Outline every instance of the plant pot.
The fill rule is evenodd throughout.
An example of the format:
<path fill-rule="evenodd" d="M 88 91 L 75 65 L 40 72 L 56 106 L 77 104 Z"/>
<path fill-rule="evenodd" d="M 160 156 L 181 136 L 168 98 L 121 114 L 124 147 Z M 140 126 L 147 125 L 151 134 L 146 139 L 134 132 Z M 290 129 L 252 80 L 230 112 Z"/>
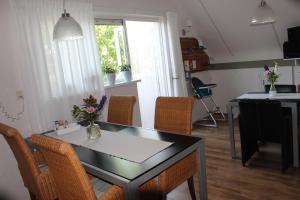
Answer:
<path fill-rule="evenodd" d="M 127 82 L 131 81 L 132 77 L 131 71 L 122 71 L 122 75 L 123 75 L 125 81 Z"/>
<path fill-rule="evenodd" d="M 107 76 L 107 80 L 109 85 L 114 85 L 115 84 L 116 74 L 114 73 L 107 73 L 106 76 Z"/>

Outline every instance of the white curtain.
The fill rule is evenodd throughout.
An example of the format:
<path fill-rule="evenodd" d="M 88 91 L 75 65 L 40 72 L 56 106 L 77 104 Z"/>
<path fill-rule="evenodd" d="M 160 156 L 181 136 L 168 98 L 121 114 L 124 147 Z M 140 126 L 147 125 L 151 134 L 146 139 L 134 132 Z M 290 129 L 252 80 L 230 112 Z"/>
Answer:
<path fill-rule="evenodd" d="M 141 79 L 141 81 L 138 85 L 139 102 L 140 106 L 142 126 L 145 128 L 153 128 L 154 122 L 155 101 L 158 96 L 172 96 L 172 91 L 170 71 L 165 62 L 166 61 L 166 57 L 164 53 L 164 46 L 162 40 L 161 22 L 157 18 L 157 21 L 142 21 L 126 20 L 126 32 L 128 37 L 128 41 L 130 57 L 130 61 L 132 68 L 134 79 Z"/>
<path fill-rule="evenodd" d="M 167 66 L 166 62 L 166 58 L 162 36 L 162 28 L 160 20 L 154 21 L 136 21 L 126 20 L 126 30 L 128 38 L 129 49 L 130 55 L 130 61 L 133 68 L 133 74 L 134 78 L 141 78 L 142 80 L 149 79 L 152 81 L 150 86 L 154 89 L 157 96 L 172 96 L 171 76 L 171 72 Z"/>
<path fill-rule="evenodd" d="M 172 71 L 172 75 L 173 95 L 176 96 L 187 96 L 187 88 L 185 79 L 184 75 L 183 64 L 181 48 L 180 43 L 180 38 L 179 34 L 178 25 L 177 14 L 173 12 L 166 12 L 166 17 L 164 21 L 165 27 L 165 34 L 166 38 L 165 42 L 167 47 L 170 67 Z"/>
<path fill-rule="evenodd" d="M 24 94 L 25 98 L 27 115 L 29 119 L 32 131 L 39 132 L 45 131 L 53 128 L 53 121 L 61 119 L 72 120 L 71 113 L 72 105 L 81 103 L 80 99 L 85 96 L 92 94 L 99 98 L 104 92 L 103 83 L 99 61 L 94 28 L 94 21 L 92 3 L 91 1 L 78 0 L 74 1 L 66 1 L 66 8 L 73 18 L 78 21 L 82 28 L 83 32 L 83 39 L 57 42 L 53 41 L 53 29 L 55 24 L 61 15 L 63 7 L 63 0 L 12 0 L 14 11 L 15 11 L 22 49 L 24 56 L 20 58 L 20 64 L 21 78 L 24 84 Z"/>

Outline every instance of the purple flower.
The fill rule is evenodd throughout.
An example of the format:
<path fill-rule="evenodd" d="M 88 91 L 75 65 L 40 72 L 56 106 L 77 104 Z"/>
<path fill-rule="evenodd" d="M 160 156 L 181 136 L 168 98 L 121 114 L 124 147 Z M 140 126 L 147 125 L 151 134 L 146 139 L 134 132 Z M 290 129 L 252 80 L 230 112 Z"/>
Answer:
<path fill-rule="evenodd" d="M 265 71 L 269 71 L 269 69 L 268 65 L 264 65 L 264 69 Z"/>
<path fill-rule="evenodd" d="M 108 98 L 104 95 L 103 97 L 102 95 L 102 98 L 97 106 L 96 110 L 99 111 L 101 111 L 103 109 L 107 99 Z"/>
<path fill-rule="evenodd" d="M 264 75 L 265 77 L 269 76 L 270 72 L 271 71 L 267 70 L 265 72 L 264 70 Z"/>

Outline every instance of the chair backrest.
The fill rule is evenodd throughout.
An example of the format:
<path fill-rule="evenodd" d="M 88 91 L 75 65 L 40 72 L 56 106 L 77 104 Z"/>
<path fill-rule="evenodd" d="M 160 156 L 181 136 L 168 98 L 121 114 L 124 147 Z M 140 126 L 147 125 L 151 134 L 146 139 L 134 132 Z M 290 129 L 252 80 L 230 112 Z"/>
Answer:
<path fill-rule="evenodd" d="M 195 77 L 192 77 L 192 78 L 191 82 L 195 97 L 199 98 L 200 99 L 204 97 L 207 97 L 212 95 L 212 92 L 210 88 L 204 88 L 200 89 L 200 87 L 205 87 L 205 84 L 199 79 Z"/>
<path fill-rule="evenodd" d="M 2 134 L 6 140 L 10 147 L 15 157 L 18 164 L 18 167 L 24 183 L 24 186 L 31 192 L 35 194 L 39 194 L 38 191 L 37 182 L 35 178 L 36 177 L 40 174 L 40 171 L 34 160 L 33 154 L 25 142 L 23 138 L 17 129 L 8 126 L 4 124 L 0 123 L 0 134 Z"/>
<path fill-rule="evenodd" d="M 41 135 L 33 135 L 31 138 L 31 142 L 38 147 L 44 156 L 47 161 L 49 170 L 53 176 L 54 180 L 58 193 L 58 199 L 63 200 L 76 200 L 80 199 L 91 200 L 95 200 L 96 198 L 95 192 L 93 190 L 86 173 L 81 164 L 76 154 L 70 144 L 65 143 L 59 140 L 53 139 L 49 137 Z"/>
<path fill-rule="evenodd" d="M 296 85 L 275 85 L 276 91 L 279 93 L 296 93 Z M 265 92 L 268 93 L 270 89 L 270 85 L 265 85 Z"/>
<path fill-rule="evenodd" d="M 240 131 L 241 145 L 242 159 L 242 163 L 246 163 L 257 150 L 258 144 L 257 144 L 259 137 L 259 132 L 260 132 L 258 124 L 257 107 L 257 102 L 253 100 L 240 100 L 239 105 L 240 112 L 239 121 Z"/>
<path fill-rule="evenodd" d="M 192 86 L 194 89 L 198 89 L 199 87 L 203 87 L 204 85 L 204 83 L 199 79 L 195 77 L 192 77 L 191 81 L 192 85 Z"/>
<path fill-rule="evenodd" d="M 108 116 L 107 121 L 113 123 L 125 125 L 130 126 L 132 125 L 133 115 L 133 111 L 134 105 L 136 101 L 136 97 L 134 96 L 111 96 L 109 102 L 108 112 Z"/>
<path fill-rule="evenodd" d="M 186 134 L 190 135 L 192 130 L 192 111 L 194 100 L 194 98 L 190 97 L 159 97 L 156 99 L 155 118 L 154 128 L 158 130 L 168 132 L 182 134 Z"/>

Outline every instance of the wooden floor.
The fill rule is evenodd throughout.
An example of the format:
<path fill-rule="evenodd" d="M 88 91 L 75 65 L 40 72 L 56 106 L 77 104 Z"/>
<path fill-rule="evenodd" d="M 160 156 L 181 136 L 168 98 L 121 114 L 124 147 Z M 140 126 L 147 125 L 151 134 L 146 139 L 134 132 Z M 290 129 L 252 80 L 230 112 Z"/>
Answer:
<path fill-rule="evenodd" d="M 232 160 L 230 153 L 230 146 L 228 138 L 228 128 L 225 122 L 217 128 L 194 128 L 193 135 L 201 136 L 205 139 L 206 155 L 207 182 L 208 186 L 208 199 L 211 200 L 300 200 L 300 169 L 292 168 L 288 169 L 286 173 L 282 174 L 280 170 L 279 153 L 274 150 L 279 148 L 269 147 L 264 147 L 260 149 L 260 153 L 256 154 L 252 160 L 248 163 L 246 167 L 243 167 L 240 160 Z M 168 195 L 168 200 L 178 200 L 191 199 L 189 195 L 187 184 L 185 183 Z M 235 138 L 239 138 L 238 131 Z M 240 147 L 239 141 L 236 146 Z M 198 183 L 196 179 L 196 187 Z"/>

